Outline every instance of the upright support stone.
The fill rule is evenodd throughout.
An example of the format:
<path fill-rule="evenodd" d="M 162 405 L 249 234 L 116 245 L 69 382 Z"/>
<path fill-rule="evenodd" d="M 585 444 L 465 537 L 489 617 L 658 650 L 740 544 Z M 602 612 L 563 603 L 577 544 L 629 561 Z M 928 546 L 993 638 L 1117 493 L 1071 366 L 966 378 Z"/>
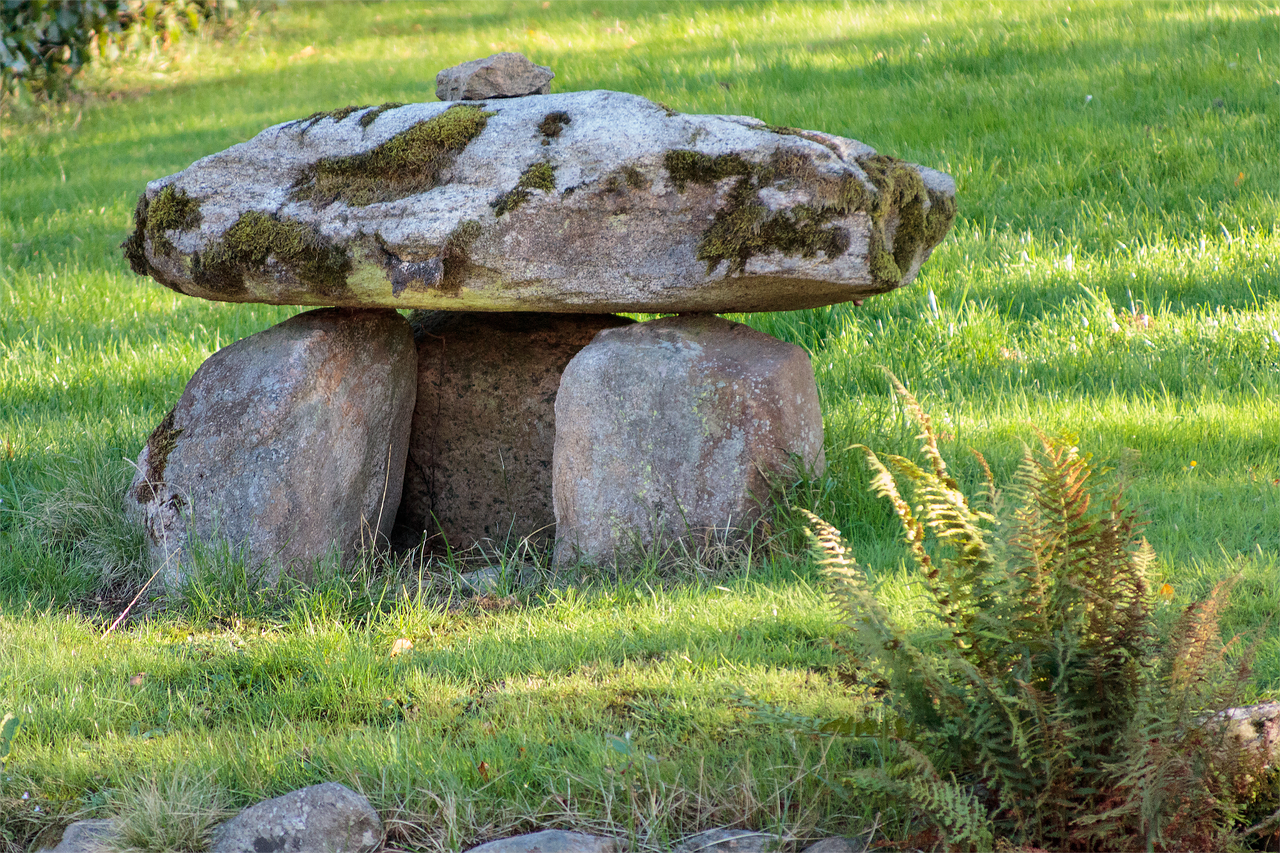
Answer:
<path fill-rule="evenodd" d="M 627 558 L 635 548 L 661 547 L 680 538 L 700 538 L 710 533 L 731 539 L 747 535 L 771 497 L 770 475 L 799 465 L 815 472 L 824 468 L 822 421 L 813 369 L 803 349 L 707 313 L 666 318 L 602 332 L 565 368 L 555 406 L 557 426 L 553 460 L 554 503 L 557 527 L 556 562 L 562 565 L 580 559 L 599 564 Z"/>
<path fill-rule="evenodd" d="M 555 530 L 551 470 L 556 427 L 554 404 L 565 365 L 602 330 L 633 322 L 613 315 L 420 312 L 413 317 L 418 356 L 417 393 L 403 495 L 393 541 L 400 548 L 415 547 L 426 540 L 429 550 L 466 549 L 481 541 L 500 547 L 528 538 L 533 542 L 552 542 Z"/>
<path fill-rule="evenodd" d="M 195 545 L 214 549 L 226 542 L 233 550 L 245 552 L 251 568 L 265 567 L 264 581 L 274 583 L 282 569 L 305 569 L 332 552 L 344 557 L 390 533 L 399 504 L 415 391 L 416 359 L 409 323 L 392 310 L 323 309 L 304 313 L 216 352 L 195 373 L 175 407 L 151 435 L 137 460 L 137 471 L 127 496 L 128 509 L 143 520 L 164 581 L 170 585 L 184 578 Z"/>

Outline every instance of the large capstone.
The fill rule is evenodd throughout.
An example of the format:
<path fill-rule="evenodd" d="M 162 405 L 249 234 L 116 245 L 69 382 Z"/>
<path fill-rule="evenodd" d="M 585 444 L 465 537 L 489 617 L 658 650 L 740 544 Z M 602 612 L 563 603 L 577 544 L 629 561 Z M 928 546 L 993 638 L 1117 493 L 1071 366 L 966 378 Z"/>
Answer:
<path fill-rule="evenodd" d="M 345 558 L 389 535 L 399 505 L 416 385 L 416 355 L 409 323 L 392 310 L 321 309 L 302 314 L 215 352 L 196 372 L 174 408 L 150 436 L 137 461 L 137 471 L 127 495 L 128 509 L 145 523 L 153 556 L 167 585 L 182 581 L 197 554 L 240 553 L 252 570 L 262 569 L 264 582 L 272 583 L 283 569 L 306 574 L 317 560 L 334 555 Z"/>
<path fill-rule="evenodd" d="M 556 430 L 554 403 L 565 365 L 602 330 L 633 322 L 613 315 L 557 315 L 553 314 L 425 312 L 413 317 L 419 364 L 416 401 L 404 487 L 394 541 L 402 549 L 426 543 L 430 551 L 467 549 L 476 546 L 508 551 L 523 540 L 538 543 L 553 541 L 555 525 L 552 497 L 552 456 Z"/>
<path fill-rule="evenodd" d="M 278 125 L 148 186 L 136 209 L 134 234 L 122 246 L 133 268 L 183 293 L 221 301 L 485 311 L 583 312 L 728 312 L 800 309 L 859 299 L 907 284 L 948 230 L 955 214 L 954 182 L 945 174 L 879 154 L 863 143 L 819 132 L 775 127 L 751 117 L 680 114 L 638 96 L 607 90 L 466 102 L 352 107 Z"/>
<path fill-rule="evenodd" d="M 705 314 L 666 318 L 600 332 L 565 368 L 555 406 L 557 424 L 553 463 L 557 563 L 626 561 L 644 553 L 662 553 L 675 542 L 733 541 L 749 535 L 773 496 L 779 475 L 820 472 L 824 465 L 822 417 L 811 363 L 804 350 L 729 320 Z"/>

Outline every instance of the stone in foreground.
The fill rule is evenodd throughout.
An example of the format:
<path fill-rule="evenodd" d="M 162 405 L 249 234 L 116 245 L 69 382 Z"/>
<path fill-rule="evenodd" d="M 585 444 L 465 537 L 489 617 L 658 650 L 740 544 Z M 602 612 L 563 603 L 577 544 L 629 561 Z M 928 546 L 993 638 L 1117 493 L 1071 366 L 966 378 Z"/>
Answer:
<path fill-rule="evenodd" d="M 627 848 L 626 840 L 594 836 L 582 833 L 559 830 L 546 830 L 538 832 L 492 841 L 471 849 L 468 853 L 624 853 Z"/>
<path fill-rule="evenodd" d="M 438 72 L 436 94 L 441 101 L 471 101 L 548 94 L 550 81 L 555 76 L 549 67 L 536 65 L 520 53 L 505 52 L 463 63 Z"/>
<path fill-rule="evenodd" d="M 274 583 L 282 568 L 306 574 L 315 561 L 335 552 L 344 558 L 390 532 L 400 497 L 416 383 L 416 358 L 409 323 L 393 311 L 324 309 L 304 313 L 216 352 L 196 372 L 173 410 L 152 433 L 137 461 L 137 471 L 126 497 L 127 509 L 145 524 L 152 554 L 167 586 L 182 581 L 194 549 L 243 551 L 251 568 L 265 568 L 264 582 Z"/>
<path fill-rule="evenodd" d="M 822 418 L 811 364 L 803 349 L 713 315 L 684 315 L 603 331 L 565 368 L 555 406 L 557 428 L 553 459 L 554 504 L 557 527 L 556 562 L 561 565 L 581 560 L 599 564 L 629 559 L 642 551 L 682 539 L 730 541 L 746 536 L 771 497 L 770 475 L 802 467 L 815 472 L 824 466 Z"/>
<path fill-rule="evenodd" d="M 42 849 L 36 853 L 114 853 L 119 850 L 122 842 L 118 837 L 115 820 L 110 819 L 88 819 L 74 822 L 66 828 L 59 843 L 55 847 Z"/>
<path fill-rule="evenodd" d="M 778 837 L 770 833 L 755 832 L 747 830 L 713 829 L 696 834 L 685 839 L 673 849 L 673 853 L 768 853 L 779 850 L 783 845 Z"/>
<path fill-rule="evenodd" d="M 431 551 L 462 550 L 481 543 L 493 548 L 509 548 L 527 537 L 532 543 L 554 539 L 551 466 L 556 427 L 554 405 L 564 366 L 603 329 L 632 323 L 613 315 L 495 314 L 439 312 L 414 316 L 418 361 L 417 393 L 403 493 L 393 542 L 400 548 L 416 547 L 425 540 Z"/>
<path fill-rule="evenodd" d="M 330 782 L 298 790 L 247 808 L 215 831 L 211 853 L 356 853 L 369 853 L 381 846 L 383 830 L 379 817 L 366 798 L 338 783 Z"/>
<path fill-rule="evenodd" d="M 183 293 L 220 301 L 343 306 L 583 313 L 788 311 L 859 299 L 909 283 L 949 228 L 955 213 L 954 183 L 948 175 L 878 154 L 863 143 L 823 133 L 770 126 L 752 117 L 679 114 L 635 95 L 606 90 L 468 102 L 354 107 L 279 125 L 148 186 L 135 211 L 135 233 L 122 245 L 133 269 Z"/>

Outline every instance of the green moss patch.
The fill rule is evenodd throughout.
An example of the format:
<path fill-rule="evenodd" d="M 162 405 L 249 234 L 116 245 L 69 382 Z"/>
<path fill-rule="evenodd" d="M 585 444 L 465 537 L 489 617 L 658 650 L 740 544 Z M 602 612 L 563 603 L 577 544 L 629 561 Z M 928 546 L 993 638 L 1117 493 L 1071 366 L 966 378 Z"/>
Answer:
<path fill-rule="evenodd" d="M 538 126 L 538 130 L 544 137 L 542 145 L 550 145 L 550 139 L 558 137 L 565 126 L 571 123 L 571 117 L 565 111 L 553 111 L 545 116 Z"/>
<path fill-rule="evenodd" d="M 501 196 L 491 204 L 496 216 L 501 216 L 517 208 L 531 197 L 531 190 L 555 191 L 554 166 L 546 161 L 531 166 L 524 171 L 518 181 L 516 187 Z"/>
<path fill-rule="evenodd" d="M 145 242 L 148 237 L 151 241 L 153 253 L 168 254 L 174 250 L 174 246 L 164 233 L 169 230 L 187 230 L 199 226 L 201 219 L 199 204 L 188 196 L 185 191 L 174 189 L 171 185 L 165 187 L 154 200 L 148 199 L 145 192 L 139 199 L 135 208 L 134 219 L 135 231 L 120 245 L 125 257 L 136 274 L 145 276 L 155 274 L 145 254 Z"/>
<path fill-rule="evenodd" d="M 349 254 L 323 237 L 312 227 L 296 221 L 278 219 L 266 213 L 251 211 L 244 214 L 226 231 L 221 240 L 202 255 L 193 255 L 193 277 L 198 285 L 226 296 L 244 291 L 244 275 L 264 269 L 269 257 L 290 269 L 298 279 L 325 295 L 336 295 L 346 290 L 346 278 L 352 267 Z"/>
<path fill-rule="evenodd" d="M 171 409 L 153 431 L 146 442 L 147 456 L 147 466 L 142 480 L 136 488 L 134 496 L 138 503 L 145 504 L 154 499 L 158 486 L 164 482 L 164 475 L 169 455 L 176 446 L 177 439 L 185 430 L 174 428 L 174 418 L 175 410 Z"/>
<path fill-rule="evenodd" d="M 358 122 L 362 128 L 367 128 L 384 112 L 404 106 L 404 104 L 399 102 L 386 102 L 376 107 L 370 109 L 361 116 Z"/>
<path fill-rule="evenodd" d="M 677 190 L 683 192 L 689 183 L 711 184 L 730 177 L 738 177 L 725 202 L 697 245 L 696 256 L 707 263 L 708 275 L 722 262 L 729 261 L 731 273 L 742 273 L 749 258 L 771 251 L 810 258 L 821 252 L 830 258 L 848 251 L 851 239 L 847 230 L 831 221 L 864 210 L 872 220 L 867 262 L 877 290 L 897 288 L 921 247 L 939 242 L 955 219 L 955 201 L 944 194 L 927 192 L 919 172 L 904 161 L 878 155 L 858 160 L 876 192 L 872 192 L 853 174 L 835 182 L 821 177 L 811 158 L 799 151 L 779 149 L 765 163 L 752 163 L 736 154 L 713 156 L 690 150 L 669 150 L 663 160 Z M 802 184 L 814 197 L 814 203 L 773 212 L 760 200 L 759 191 L 768 185 Z M 899 220 L 890 254 L 884 224 L 892 210 L 898 211 Z M 803 136 L 803 130 L 768 127 L 777 134 Z"/>
<path fill-rule="evenodd" d="M 335 123 L 339 123 L 356 112 L 369 109 L 369 105 L 352 105 L 329 111 L 317 112 L 296 122 L 303 125 L 301 130 L 304 134 L 319 122 L 326 118 L 332 119 Z"/>
<path fill-rule="evenodd" d="M 683 192 L 689 183 L 707 184 L 716 182 L 728 177 L 753 175 L 754 171 L 753 165 L 737 154 L 720 155 L 715 157 L 691 150 L 671 150 L 664 155 L 664 165 L 678 191 Z"/>
<path fill-rule="evenodd" d="M 150 276 L 151 268 L 146 256 L 144 239 L 150 202 L 144 192 L 139 198 L 135 207 L 134 218 L 134 231 L 120 245 L 125 258 L 128 262 L 132 271 L 139 276 Z"/>
<path fill-rule="evenodd" d="M 304 172 L 294 185 L 293 200 L 309 200 L 323 206 L 340 200 L 354 207 L 389 201 L 426 191 L 438 185 L 440 174 L 466 146 L 484 130 L 488 119 L 497 113 L 484 111 L 478 106 L 468 104 L 453 107 L 432 118 L 419 122 L 369 151 L 357 155 L 322 159 Z"/>

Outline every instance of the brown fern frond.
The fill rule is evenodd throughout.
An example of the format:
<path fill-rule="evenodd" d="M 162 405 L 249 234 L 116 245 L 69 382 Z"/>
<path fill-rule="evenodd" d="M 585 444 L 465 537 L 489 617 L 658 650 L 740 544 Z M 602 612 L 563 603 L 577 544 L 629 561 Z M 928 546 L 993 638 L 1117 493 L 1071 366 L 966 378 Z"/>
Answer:
<path fill-rule="evenodd" d="M 946 464 L 938 448 L 936 435 L 932 426 L 932 420 L 916 398 L 910 393 L 902 382 L 887 368 L 882 368 L 907 412 L 922 430 L 917 437 L 922 441 L 921 451 L 931 463 L 935 476 L 951 488 L 959 490 L 958 484 L 950 475 Z"/>

